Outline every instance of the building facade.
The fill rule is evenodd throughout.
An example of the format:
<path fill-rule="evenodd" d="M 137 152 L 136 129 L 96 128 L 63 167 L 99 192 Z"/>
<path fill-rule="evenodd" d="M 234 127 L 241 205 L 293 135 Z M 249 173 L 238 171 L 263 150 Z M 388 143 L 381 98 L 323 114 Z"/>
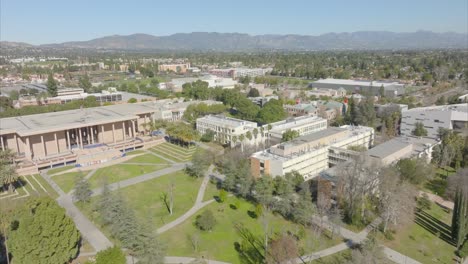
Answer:
<path fill-rule="evenodd" d="M 254 153 L 251 157 L 251 173 L 256 177 L 260 177 L 264 175 L 269 175 L 273 177 L 282 176 L 289 172 L 297 171 L 307 180 L 314 178 L 321 172 L 334 164 L 330 164 L 330 159 L 334 154 L 336 149 L 347 151 L 349 146 L 360 146 L 368 148 L 373 144 L 374 134 L 373 128 L 365 127 L 344 126 L 342 127 L 332 127 L 308 135 L 302 136 L 291 141 L 286 142 L 273 146 L 266 150 Z"/>
<path fill-rule="evenodd" d="M 417 122 L 422 123 L 427 131 L 427 136 L 433 138 L 438 138 L 438 133 L 440 128 L 449 129 L 456 131 L 464 135 L 468 135 L 468 104 L 455 104 L 453 105 L 448 105 L 425 107 L 414 108 L 402 111 L 402 116 L 400 128 L 400 134 L 406 136 L 411 136 Z"/>
<path fill-rule="evenodd" d="M 261 130 L 257 125 L 257 123 L 233 118 L 220 115 L 207 115 L 196 120 L 196 126 L 197 130 L 200 134 L 204 134 L 210 131 L 214 131 L 214 140 L 219 142 L 222 144 L 229 144 L 233 146 L 237 144 L 256 144 L 261 143 L 264 137 L 259 136 Z M 248 139 L 246 136 L 248 132 L 252 135 L 252 139 Z M 254 129 L 257 129 L 257 139 L 254 134 L 255 134 Z M 245 136 L 243 142 L 241 142 L 241 135 Z"/>

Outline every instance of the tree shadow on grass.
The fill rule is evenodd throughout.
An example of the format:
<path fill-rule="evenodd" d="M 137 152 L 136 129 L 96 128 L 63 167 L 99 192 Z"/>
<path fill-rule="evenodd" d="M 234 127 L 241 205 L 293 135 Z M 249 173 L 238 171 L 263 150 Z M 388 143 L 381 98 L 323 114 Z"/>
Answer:
<path fill-rule="evenodd" d="M 246 264 L 251 264 L 264 263 L 265 258 L 264 253 L 265 249 L 264 247 L 262 238 L 259 236 L 255 236 L 251 231 L 244 227 L 240 224 L 236 224 L 235 228 L 240 237 L 241 237 L 242 241 L 241 243 L 237 242 L 234 243 L 234 249 L 238 252 L 241 263 Z"/>
<path fill-rule="evenodd" d="M 416 213 L 416 217 L 414 221 L 420 226 L 422 227 L 431 233 L 437 236 L 445 242 L 453 246 L 455 246 L 454 242 L 452 239 L 451 234 L 451 230 L 450 226 L 422 210 L 421 210 L 417 212 Z"/>

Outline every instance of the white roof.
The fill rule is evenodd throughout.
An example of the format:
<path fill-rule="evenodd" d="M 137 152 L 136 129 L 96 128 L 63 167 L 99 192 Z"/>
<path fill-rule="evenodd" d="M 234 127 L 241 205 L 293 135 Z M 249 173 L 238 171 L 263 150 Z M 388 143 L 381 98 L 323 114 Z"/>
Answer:
<path fill-rule="evenodd" d="M 397 82 L 386 82 L 376 81 L 360 80 L 340 79 L 326 78 L 328 79 L 321 79 L 317 81 L 313 82 L 313 84 L 330 84 L 345 85 L 366 86 L 370 86 L 372 82 L 372 86 L 384 86 L 395 85 L 399 85 L 403 86 L 404 85 Z"/>

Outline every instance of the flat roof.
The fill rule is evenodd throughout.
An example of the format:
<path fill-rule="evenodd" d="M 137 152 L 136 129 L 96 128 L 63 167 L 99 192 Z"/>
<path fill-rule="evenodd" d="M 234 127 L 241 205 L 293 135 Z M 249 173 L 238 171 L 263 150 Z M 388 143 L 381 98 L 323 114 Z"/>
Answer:
<path fill-rule="evenodd" d="M 33 135 L 39 133 L 81 127 L 85 125 L 89 126 L 94 125 L 128 120 L 136 118 L 137 114 L 152 113 L 157 111 L 161 111 L 182 108 L 198 101 L 186 102 L 173 102 L 170 100 L 155 101 L 129 104 L 120 104 L 114 105 L 54 112 L 14 117 L 4 118 L 0 118 L 0 134 L 17 133 L 21 136 Z"/>
<path fill-rule="evenodd" d="M 370 86 L 372 82 L 372 86 L 382 86 L 399 85 L 403 86 L 404 85 L 397 82 L 387 82 L 377 81 L 361 80 L 341 79 L 325 78 L 327 79 L 321 79 L 317 81 L 312 82 L 312 84 L 332 84 L 345 85 L 366 86 Z"/>
<path fill-rule="evenodd" d="M 370 156 L 374 157 L 383 158 L 387 157 L 400 150 L 410 145 L 412 145 L 411 155 L 415 155 L 425 150 L 429 146 L 437 145 L 439 141 L 435 139 L 427 137 L 403 136 L 399 136 L 401 137 L 396 137 L 390 140 L 376 146 L 368 150 L 367 153 Z"/>
<path fill-rule="evenodd" d="M 294 139 L 290 141 L 285 142 L 278 145 L 277 145 L 280 149 L 281 147 L 285 149 L 286 149 L 290 147 L 302 145 L 307 143 L 310 142 L 318 140 L 322 138 L 341 133 L 348 130 L 348 129 L 336 127 L 329 127 L 329 128 L 306 135 L 301 136 Z"/>
<path fill-rule="evenodd" d="M 249 121 L 234 118 L 228 117 L 221 115 L 208 115 L 197 119 L 197 123 L 199 121 L 203 121 L 212 123 L 216 123 L 224 125 L 228 125 L 232 127 L 236 127 L 246 125 L 253 125 L 257 126 L 257 123 Z"/>
<path fill-rule="evenodd" d="M 468 112 L 468 104 L 464 103 L 462 103 L 460 104 L 443 105 L 437 106 L 422 107 L 412 108 L 405 111 L 405 112 L 422 111 L 453 111 L 464 112 Z"/>

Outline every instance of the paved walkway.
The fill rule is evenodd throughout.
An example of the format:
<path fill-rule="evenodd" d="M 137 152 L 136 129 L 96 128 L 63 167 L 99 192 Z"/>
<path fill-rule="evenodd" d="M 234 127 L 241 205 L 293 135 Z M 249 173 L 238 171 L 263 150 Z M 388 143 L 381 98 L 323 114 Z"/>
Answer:
<path fill-rule="evenodd" d="M 185 264 L 192 263 L 197 260 L 196 258 L 186 257 L 165 257 L 165 263 L 178 264 Z M 230 263 L 212 260 L 204 259 L 202 257 L 201 261 L 202 259 L 205 263 L 212 264 L 230 264 Z"/>
<path fill-rule="evenodd" d="M 170 229 L 182 223 L 186 220 L 192 216 L 198 211 L 207 205 L 215 201 L 214 199 L 207 201 L 203 202 L 204 195 L 212 173 L 215 165 L 211 165 L 205 175 L 199 190 L 197 196 L 194 206 L 181 216 L 173 221 L 157 229 L 157 233 L 159 234 L 165 232 Z"/>
<path fill-rule="evenodd" d="M 422 196 L 423 194 L 427 194 L 428 198 L 433 202 L 434 202 L 444 208 L 452 210 L 454 209 L 454 202 L 446 200 L 439 196 L 434 194 L 422 191 L 420 191 L 418 196 Z"/>
<path fill-rule="evenodd" d="M 365 240 L 369 233 L 378 226 L 382 222 L 381 218 L 377 218 L 370 224 L 360 232 L 356 233 L 345 228 L 341 226 L 335 227 L 335 230 L 344 238 L 348 240 L 346 243 L 342 243 L 336 246 L 317 252 L 301 257 L 295 260 L 295 263 L 300 264 L 304 263 L 303 260 L 312 260 L 330 255 L 332 255 L 349 248 L 356 244 L 358 244 Z M 421 263 L 411 258 L 389 248 L 383 245 L 383 251 L 387 258 L 398 264 L 421 264 Z M 333 229 L 333 224 L 328 221 L 326 217 L 321 218 L 317 216 L 312 219 L 314 223 L 320 225 L 324 228 L 331 230 Z"/>
<path fill-rule="evenodd" d="M 96 173 L 97 169 L 94 169 L 90 171 L 84 178 L 87 180 L 89 179 Z"/>
<path fill-rule="evenodd" d="M 189 163 L 176 163 L 178 164 L 173 164 L 172 167 L 167 168 L 146 174 L 136 177 L 128 179 L 118 182 L 110 184 L 108 186 L 111 191 L 115 190 L 143 182 L 150 180 L 181 170 L 185 168 L 185 166 Z M 97 188 L 93 190 L 92 191 L 92 196 L 96 196 L 101 194 L 102 192 L 102 188 Z"/>
<path fill-rule="evenodd" d="M 112 242 L 83 214 L 81 212 L 74 204 L 70 195 L 65 194 L 55 182 L 54 182 L 44 172 L 40 174 L 52 187 L 59 195 L 57 199 L 58 204 L 66 210 L 67 214 L 71 217 L 80 233 L 81 233 L 83 238 L 85 238 L 96 251 L 100 251 L 112 246 L 113 246 Z"/>

